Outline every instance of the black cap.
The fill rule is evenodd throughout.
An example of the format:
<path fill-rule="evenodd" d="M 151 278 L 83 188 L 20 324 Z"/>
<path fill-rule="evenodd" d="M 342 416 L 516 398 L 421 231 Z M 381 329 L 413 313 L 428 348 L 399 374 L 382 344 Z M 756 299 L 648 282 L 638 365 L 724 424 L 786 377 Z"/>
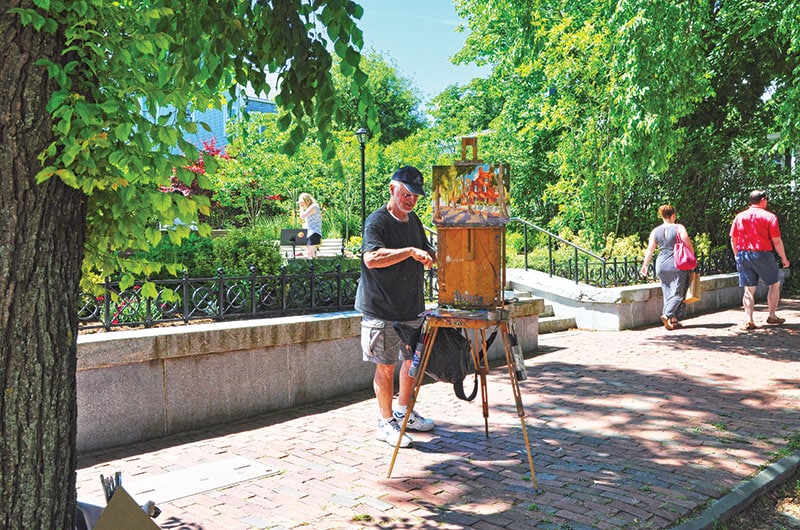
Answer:
<path fill-rule="evenodd" d="M 418 169 L 412 166 L 404 166 L 397 170 L 393 175 L 391 180 L 401 182 L 409 192 L 417 195 L 426 196 L 423 187 L 423 175 Z"/>

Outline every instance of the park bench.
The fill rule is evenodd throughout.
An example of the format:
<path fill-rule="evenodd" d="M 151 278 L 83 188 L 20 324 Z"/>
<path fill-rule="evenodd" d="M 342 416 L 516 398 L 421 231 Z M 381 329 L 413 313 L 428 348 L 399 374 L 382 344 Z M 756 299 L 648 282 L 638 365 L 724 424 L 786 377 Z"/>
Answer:
<path fill-rule="evenodd" d="M 338 238 L 329 238 L 327 239 L 322 239 L 321 244 L 317 250 L 317 257 L 337 257 L 342 255 L 342 240 Z M 307 258 L 307 251 L 305 243 L 296 245 L 286 244 L 281 244 L 284 242 L 279 242 L 281 255 L 285 258 L 291 259 L 294 258 Z"/>

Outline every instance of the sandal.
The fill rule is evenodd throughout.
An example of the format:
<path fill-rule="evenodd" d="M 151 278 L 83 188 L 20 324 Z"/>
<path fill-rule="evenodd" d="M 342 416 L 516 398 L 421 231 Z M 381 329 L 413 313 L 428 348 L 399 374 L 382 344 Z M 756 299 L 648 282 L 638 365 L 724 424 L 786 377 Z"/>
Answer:
<path fill-rule="evenodd" d="M 758 328 L 757 327 L 755 323 L 751 322 L 746 322 L 741 326 L 741 330 L 746 331 L 754 330 Z"/>
<path fill-rule="evenodd" d="M 660 318 L 664 326 L 667 330 L 672 330 L 674 329 L 673 324 L 667 316 L 663 315 Z"/>

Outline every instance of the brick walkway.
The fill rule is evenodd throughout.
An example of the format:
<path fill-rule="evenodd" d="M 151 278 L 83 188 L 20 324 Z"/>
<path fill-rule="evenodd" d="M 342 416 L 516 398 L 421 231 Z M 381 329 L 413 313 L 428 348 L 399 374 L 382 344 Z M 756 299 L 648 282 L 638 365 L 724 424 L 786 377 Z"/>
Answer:
<path fill-rule="evenodd" d="M 788 319 L 782 327 L 766 326 L 749 333 L 738 331 L 742 309 L 724 310 L 687 320 L 683 329 L 670 332 L 659 326 L 619 332 L 571 331 L 540 336 L 540 349 L 526 361 L 529 378 L 521 384 L 538 487 L 535 491 L 530 478 L 521 430 L 505 368 L 495 367 L 489 377 L 489 440 L 485 437 L 480 402 L 458 402 L 448 384 L 424 384 L 415 410 L 438 421 L 433 433 L 413 433 L 414 446 L 399 451 L 392 478 L 385 477 L 393 448 L 374 439 L 376 405 L 371 392 L 141 444 L 83 455 L 79 459 L 78 498 L 103 504 L 98 475 L 122 471 L 124 484 L 207 464 L 246 459 L 269 471 L 257 477 L 158 504 L 163 513 L 156 521 L 162 528 L 211 529 L 277 528 L 506 529 L 669 528 L 721 496 L 770 461 L 800 424 L 800 300 L 783 300 L 779 313 Z M 765 307 L 758 305 L 758 323 L 766 318 Z"/>

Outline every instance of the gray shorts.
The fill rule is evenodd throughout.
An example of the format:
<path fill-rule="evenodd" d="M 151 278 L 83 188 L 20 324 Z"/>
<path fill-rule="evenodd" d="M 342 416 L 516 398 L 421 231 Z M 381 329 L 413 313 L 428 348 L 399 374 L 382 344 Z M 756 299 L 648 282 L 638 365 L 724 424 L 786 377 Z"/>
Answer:
<path fill-rule="evenodd" d="M 361 324 L 361 334 L 362 360 L 379 364 L 394 364 L 399 361 L 407 360 L 412 358 L 413 352 L 405 346 L 393 327 L 394 321 L 386 321 L 363 316 Z M 402 321 L 403 324 L 414 327 L 419 327 L 422 323 L 422 318 L 410 321 Z"/>

